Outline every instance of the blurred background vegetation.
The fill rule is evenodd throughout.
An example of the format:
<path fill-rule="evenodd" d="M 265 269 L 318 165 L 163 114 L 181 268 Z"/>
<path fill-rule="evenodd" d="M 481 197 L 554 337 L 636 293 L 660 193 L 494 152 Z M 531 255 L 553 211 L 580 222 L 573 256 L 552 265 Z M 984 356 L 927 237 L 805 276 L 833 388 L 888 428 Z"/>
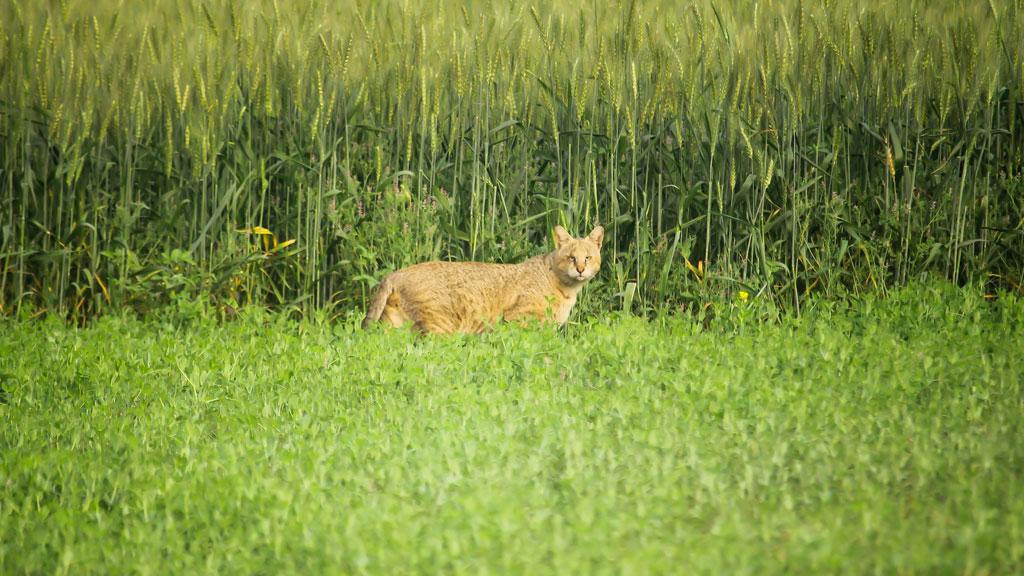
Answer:
<path fill-rule="evenodd" d="M 885 291 L 925 275 L 1019 291 L 1024 283 L 1024 95 L 1024 1 L 949 0 L 867 4 L 850 0 L 677 2 L 666 0 L 387 2 L 180 0 L 122 2 L 0 0 L 0 312 L 25 315 L 53 314 L 80 322 L 115 307 L 145 311 L 170 303 L 207 306 L 226 314 L 250 302 L 301 313 L 358 309 L 385 272 L 429 258 L 515 262 L 550 246 L 550 227 L 560 223 L 581 234 L 598 222 L 608 229 L 604 269 L 583 302 L 584 308 L 693 310 L 709 299 L 746 294 L 798 312 L 807 296 Z"/>

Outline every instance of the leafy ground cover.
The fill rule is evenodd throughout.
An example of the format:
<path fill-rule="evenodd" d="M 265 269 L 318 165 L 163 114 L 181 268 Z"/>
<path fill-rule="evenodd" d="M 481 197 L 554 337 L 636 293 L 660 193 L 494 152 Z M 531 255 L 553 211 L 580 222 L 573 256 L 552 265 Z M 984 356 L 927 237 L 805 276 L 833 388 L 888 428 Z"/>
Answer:
<path fill-rule="evenodd" d="M 58 322 L 1 321 L 0 331 L 0 573 L 325 573 L 593 573 L 618 572 L 777 573 L 865 572 L 1011 573 L 1024 563 L 1024 361 L 1024 301 L 1011 295 L 987 301 L 978 291 L 915 285 L 885 300 L 870 298 L 851 304 L 811 303 L 801 316 L 767 321 L 757 300 L 728 309 L 706 324 L 683 318 L 643 319 L 610 315 L 587 318 L 563 331 L 506 327 L 479 337 L 418 338 L 406 332 L 358 331 L 355 318 L 341 322 L 296 321 L 248 308 L 233 323 L 159 321 L 107 316 L 80 330 Z"/>

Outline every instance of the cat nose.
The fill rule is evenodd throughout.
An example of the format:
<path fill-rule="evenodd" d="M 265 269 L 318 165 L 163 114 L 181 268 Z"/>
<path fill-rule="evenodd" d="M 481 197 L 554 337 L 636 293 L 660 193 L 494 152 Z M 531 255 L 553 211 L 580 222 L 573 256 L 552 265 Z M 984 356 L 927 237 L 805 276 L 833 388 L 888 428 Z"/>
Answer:
<path fill-rule="evenodd" d="M 576 268 L 578 273 L 582 275 L 585 270 L 585 266 L 584 268 L 581 268 L 577 266 Z"/>

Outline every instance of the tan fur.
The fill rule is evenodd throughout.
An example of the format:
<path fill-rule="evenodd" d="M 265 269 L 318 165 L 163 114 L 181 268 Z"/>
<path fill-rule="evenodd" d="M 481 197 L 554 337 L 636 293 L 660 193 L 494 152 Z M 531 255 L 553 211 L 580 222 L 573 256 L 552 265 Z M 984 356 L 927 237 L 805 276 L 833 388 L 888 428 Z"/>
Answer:
<path fill-rule="evenodd" d="M 500 321 L 513 321 L 533 318 L 565 324 L 582 286 L 596 275 L 601 265 L 600 251 L 604 230 L 599 225 L 586 238 L 574 239 L 560 226 L 555 229 L 557 248 L 552 252 L 512 265 L 469 262 L 427 262 L 401 269 L 384 278 L 372 300 L 362 325 L 366 329 L 376 322 L 397 327 L 409 322 L 420 332 L 446 333 L 459 332 L 480 332 Z"/>

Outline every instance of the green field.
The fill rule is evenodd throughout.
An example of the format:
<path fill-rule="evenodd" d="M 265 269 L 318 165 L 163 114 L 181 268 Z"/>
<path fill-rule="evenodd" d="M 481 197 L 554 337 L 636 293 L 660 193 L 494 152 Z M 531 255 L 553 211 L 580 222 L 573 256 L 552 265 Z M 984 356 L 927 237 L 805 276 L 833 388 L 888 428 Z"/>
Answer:
<path fill-rule="evenodd" d="M 561 331 L 507 327 L 483 336 L 417 338 L 407 331 L 359 331 L 355 315 L 337 323 L 293 320 L 246 308 L 235 322 L 215 323 L 181 315 L 145 322 L 111 315 L 82 330 L 56 322 L 0 322 L 0 573 L 564 573 L 921 573 L 1010 574 L 1024 568 L 1024 300 L 1008 294 L 991 301 L 975 290 L 917 284 L 887 299 L 867 298 L 849 305 L 810 301 L 801 318 L 777 317 L 755 302 L 722 308 L 706 324 L 676 317 L 647 320 L 612 314 L 596 315 Z"/>
<path fill-rule="evenodd" d="M 1008 574 L 1024 569 L 1024 1 L 696 0 L 387 0 L 0 0 L 0 573 L 85 573 L 879 573 Z M 578 235 L 599 224 L 605 228 L 601 272 L 585 289 L 566 329 L 508 327 L 477 337 L 427 337 L 356 329 L 368 296 L 388 272 L 429 259 L 516 262 L 551 249 L 556 224 Z"/>
<path fill-rule="evenodd" d="M 1024 0 L 922 0 L 870 3 L 854 0 L 592 0 L 485 1 L 165 0 L 123 2 L 84 0 L 0 0 L 0 313 L 58 315 L 79 321 L 128 306 L 144 312 L 180 297 L 206 296 L 227 308 L 252 303 L 308 313 L 361 307 L 378 279 L 395 268 L 434 258 L 515 262 L 550 245 L 550 230 L 560 223 L 576 234 L 604 224 L 606 267 L 592 294 L 602 307 L 637 311 L 702 305 L 709 295 L 745 290 L 797 310 L 806 298 L 886 290 L 928 274 L 1020 291 L 1024 276 Z"/>

